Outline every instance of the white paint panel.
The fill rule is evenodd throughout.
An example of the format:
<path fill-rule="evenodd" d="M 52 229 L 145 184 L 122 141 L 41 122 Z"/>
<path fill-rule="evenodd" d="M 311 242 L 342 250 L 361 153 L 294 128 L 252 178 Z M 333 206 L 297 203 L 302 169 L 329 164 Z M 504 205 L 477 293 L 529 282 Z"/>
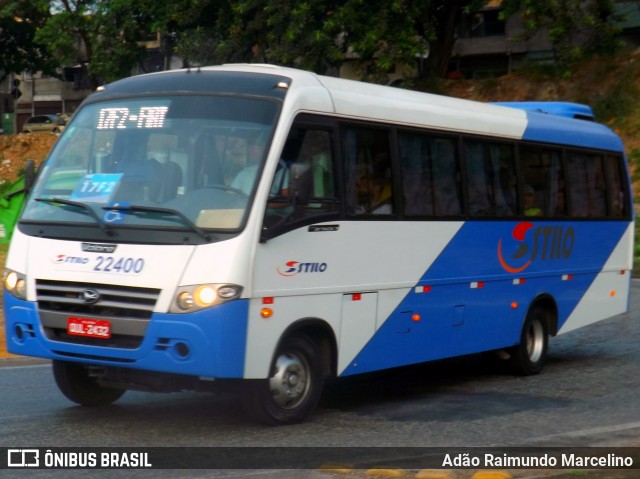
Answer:
<path fill-rule="evenodd" d="M 634 232 L 634 225 L 630 224 L 627 230 L 610 256 L 605 265 L 579 303 L 557 334 L 562 334 L 612 316 L 626 312 L 629 299 L 632 251 Z"/>
<path fill-rule="evenodd" d="M 340 371 L 349 364 L 384 321 L 419 280 L 462 226 L 463 222 L 397 222 L 352 221 L 324 223 L 338 226 L 337 231 L 310 232 L 307 228 L 300 228 L 256 246 L 254 270 L 253 299 L 250 306 L 247 351 L 245 359 L 245 378 L 266 377 L 275 346 L 287 327 L 294 322 L 306 318 L 317 318 L 327 322 L 334 332 L 338 342 L 338 361 L 341 366 Z M 350 331 L 351 326 L 359 330 L 354 342 L 343 351 L 341 341 L 342 322 L 343 293 L 377 292 L 378 311 L 369 319 L 366 327 L 358 321 L 346 324 L 345 328 Z M 309 272 L 283 276 L 279 272 L 287 269 L 286 264 L 291 261 L 299 263 L 326 264 L 324 271 Z M 266 321 L 260 317 L 261 297 L 274 297 L 274 316 Z M 396 245 L 392 250 L 381 245 Z"/>
<path fill-rule="evenodd" d="M 25 270 L 28 281 L 28 301 L 35 301 L 35 279 L 61 280 L 73 282 L 87 282 L 107 284 L 115 284 L 127 286 L 157 288 L 162 290 L 154 311 L 167 311 L 176 287 L 181 279 L 186 265 L 189 261 L 195 247 L 182 245 L 155 245 L 151 248 L 145 245 L 118 244 L 113 253 L 83 252 L 81 241 L 65 241 L 32 237 L 29 241 L 29 253 Z M 123 264 L 128 260 L 144 262 L 139 273 L 132 269 L 127 273 L 123 268 L 115 268 L 116 261 L 123 260 Z"/>
<path fill-rule="evenodd" d="M 615 271 L 599 273 L 598 275 L 583 298 L 574 310 L 557 334 L 562 334 L 610 317 L 626 312 L 629 295 L 629 289 L 630 271 L 623 275 Z"/>
<path fill-rule="evenodd" d="M 338 231 L 309 232 L 307 228 L 300 228 L 257 246 L 256 250 L 253 292 L 255 296 L 268 296 L 375 291 L 386 289 L 409 288 L 414 286 L 461 227 L 463 222 L 399 222 L 355 221 L 337 222 L 319 223 L 337 225 Z M 314 266 L 300 267 L 305 264 L 322 265 L 323 271 L 310 271 Z M 292 268 L 303 268 L 301 272 L 287 272 Z"/>
<path fill-rule="evenodd" d="M 358 296 L 359 299 L 355 300 L 352 294 L 345 294 L 342 298 L 342 318 L 340 330 L 338 366 L 338 373 L 342 372 L 349 365 L 352 360 L 361 350 L 373 335 L 376 329 L 377 293 L 363 293 Z"/>
<path fill-rule="evenodd" d="M 297 320 L 308 318 L 319 318 L 325 321 L 336 334 L 340 329 L 341 299 L 342 295 L 313 295 L 309 296 L 275 297 L 272 305 L 263 305 L 261 297 L 250 301 L 244 374 L 244 378 L 264 378 L 268 376 L 270 365 L 278 343 L 286 329 Z M 260 312 L 263 307 L 270 307 L 273 311 L 273 316 L 267 319 L 262 318 Z"/>

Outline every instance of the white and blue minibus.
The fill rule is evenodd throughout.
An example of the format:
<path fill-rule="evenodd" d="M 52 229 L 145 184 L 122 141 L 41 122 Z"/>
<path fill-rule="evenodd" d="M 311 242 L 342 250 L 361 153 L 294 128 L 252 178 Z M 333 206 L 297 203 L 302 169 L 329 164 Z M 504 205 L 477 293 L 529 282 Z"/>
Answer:
<path fill-rule="evenodd" d="M 103 86 L 82 103 L 37 174 L 12 239 L 4 277 L 7 344 L 10 353 L 52 359 L 54 379 L 65 397 L 84 406 L 113 403 L 128 389 L 226 391 L 239 393 L 250 415 L 267 424 L 289 424 L 305 420 L 318 404 L 324 380 L 468 354 L 495 352 L 519 375 L 540 373 L 547 355 L 549 338 L 628 311 L 634 228 L 629 178 L 622 141 L 608 128 L 595 122 L 589 107 L 566 103 L 488 104 L 339 79 L 268 65 L 225 65 L 136 76 Z"/>

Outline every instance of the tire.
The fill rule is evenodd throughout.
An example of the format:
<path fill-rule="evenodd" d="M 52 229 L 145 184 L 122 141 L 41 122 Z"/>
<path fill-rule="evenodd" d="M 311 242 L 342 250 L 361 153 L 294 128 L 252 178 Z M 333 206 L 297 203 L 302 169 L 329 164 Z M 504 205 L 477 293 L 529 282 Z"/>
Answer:
<path fill-rule="evenodd" d="M 278 350 L 272 365 L 270 378 L 259 380 L 249 380 L 243 392 L 242 402 L 249 415 L 259 422 L 269 425 L 283 425 L 299 423 L 305 420 L 316 408 L 322 392 L 323 384 L 323 373 L 321 357 L 316 344 L 306 336 L 301 334 L 297 334 L 287 338 Z"/>
<path fill-rule="evenodd" d="M 524 323 L 519 344 L 508 350 L 510 355 L 509 362 L 510 367 L 513 373 L 526 376 L 531 375 L 535 375 L 541 372 L 544 366 L 547 357 L 549 336 L 547 314 L 546 310 L 539 306 L 534 306 L 529 312 Z"/>
<path fill-rule="evenodd" d="M 126 391 L 126 389 L 110 388 L 101 386 L 95 378 L 90 377 L 87 370 L 83 365 L 76 363 L 60 361 L 53 361 L 53 374 L 57 385 L 61 392 L 70 400 L 78 404 L 86 406 L 102 406 L 111 404 L 120 398 Z"/>

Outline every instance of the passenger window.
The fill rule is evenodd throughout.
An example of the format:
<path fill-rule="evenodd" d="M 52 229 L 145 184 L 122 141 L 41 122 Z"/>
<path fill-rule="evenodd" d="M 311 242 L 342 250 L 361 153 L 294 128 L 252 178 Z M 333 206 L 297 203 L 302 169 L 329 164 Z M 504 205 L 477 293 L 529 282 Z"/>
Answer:
<path fill-rule="evenodd" d="M 365 128 L 350 127 L 343 130 L 342 143 L 342 150 L 344 160 L 347 195 L 347 204 L 349 213 L 357 215 L 388 215 L 393 213 L 393 190 L 391 174 L 389 135 L 387 131 Z"/>
<path fill-rule="evenodd" d="M 523 174 L 523 212 L 525 216 L 565 217 L 567 215 L 565 183 L 560 151 L 528 147 L 521 150 L 520 163 Z"/>
<path fill-rule="evenodd" d="M 456 157 L 454 140 L 449 138 L 440 138 L 429 135 L 410 132 L 400 132 L 399 137 L 399 147 L 403 184 L 404 214 L 408 216 L 456 216 L 462 214 L 462 208 L 459 164 Z"/>
<path fill-rule="evenodd" d="M 469 202 L 469 215 L 474 216 L 512 216 L 516 214 L 517 208 L 516 185 L 515 165 L 512 145 L 506 144 L 478 141 L 465 141 L 464 146 L 464 156 L 467 175 L 467 191 Z"/>
<path fill-rule="evenodd" d="M 612 157 L 606 157 L 604 162 L 607 184 L 609 211 L 609 216 L 616 218 L 624 218 L 626 215 L 626 207 L 627 203 L 626 194 L 626 189 L 623 177 L 621 161 L 620 157 Z"/>
<path fill-rule="evenodd" d="M 570 193 L 571 215 L 577 217 L 602 217 L 606 215 L 606 204 L 605 183 L 602 156 L 580 152 L 573 152 L 569 154 L 568 165 L 568 174 L 570 185 Z"/>

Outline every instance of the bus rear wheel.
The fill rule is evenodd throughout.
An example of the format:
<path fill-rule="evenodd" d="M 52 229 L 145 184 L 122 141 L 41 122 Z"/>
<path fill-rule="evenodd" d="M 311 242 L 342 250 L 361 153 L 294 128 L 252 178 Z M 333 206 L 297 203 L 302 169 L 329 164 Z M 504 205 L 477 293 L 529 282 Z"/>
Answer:
<path fill-rule="evenodd" d="M 278 350 L 272 365 L 271 376 L 267 379 L 249 381 L 246 388 L 243 392 L 243 403 L 248 413 L 259 422 L 270 425 L 282 425 L 299 423 L 306 419 L 315 409 L 319 401 L 323 385 L 323 374 L 321 356 L 315 343 L 305 335 L 296 334 L 286 339 Z"/>
<path fill-rule="evenodd" d="M 547 314 L 546 310 L 539 306 L 534 306 L 529 312 L 524 323 L 519 344 L 509 349 L 510 358 L 509 358 L 511 370 L 516 374 L 523 375 L 534 375 L 541 372 L 545 363 L 548 350 L 548 344 L 549 338 Z"/>
<path fill-rule="evenodd" d="M 86 406 L 101 406 L 108 405 L 116 401 L 126 392 L 126 389 L 112 388 L 103 387 L 98 383 L 97 379 L 90 376 L 87 369 L 82 365 L 77 363 L 61 361 L 53 361 L 53 372 L 54 378 L 59 389 L 68 399 L 78 404 Z"/>

